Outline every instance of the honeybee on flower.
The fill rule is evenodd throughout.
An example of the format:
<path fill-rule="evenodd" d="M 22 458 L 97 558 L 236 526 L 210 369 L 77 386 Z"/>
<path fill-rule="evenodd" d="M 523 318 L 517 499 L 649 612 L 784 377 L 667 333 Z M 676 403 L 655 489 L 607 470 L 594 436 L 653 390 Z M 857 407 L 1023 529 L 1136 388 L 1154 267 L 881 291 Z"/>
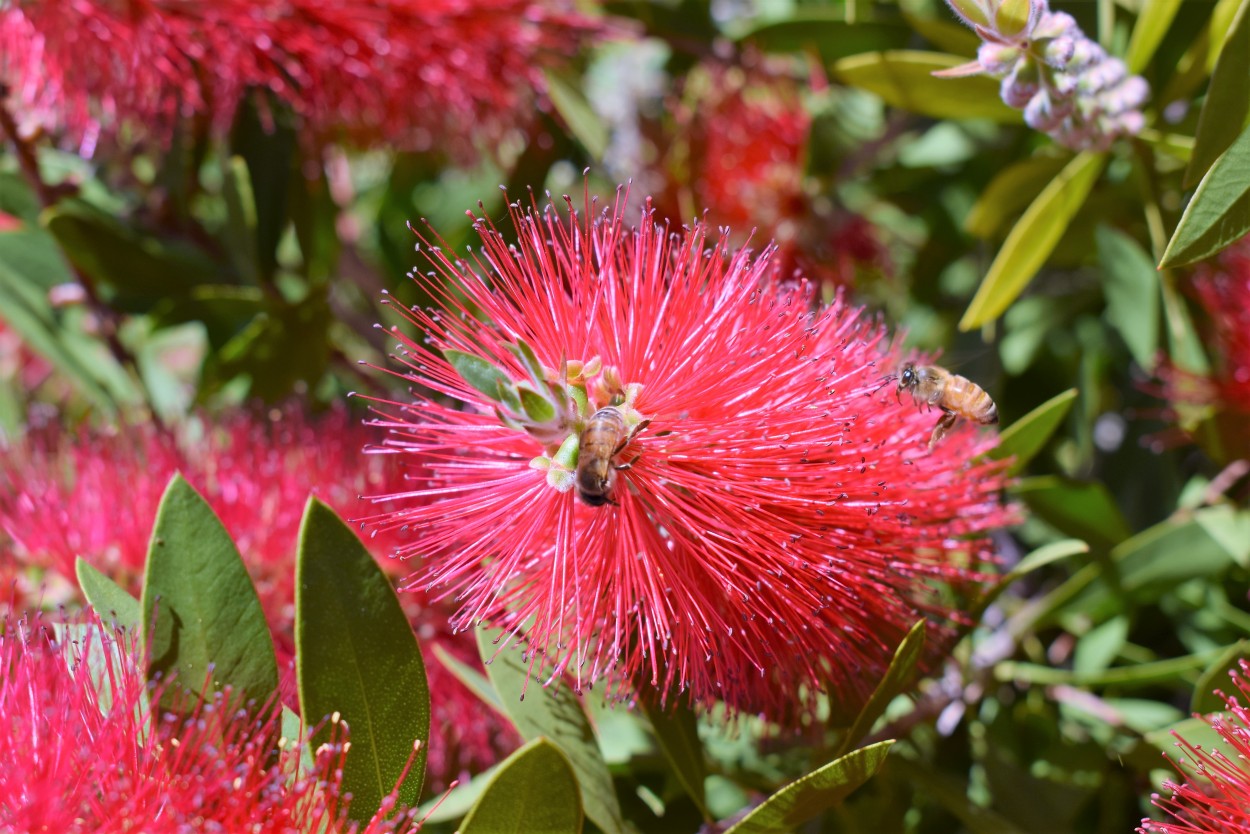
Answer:
<path fill-rule="evenodd" d="M 771 252 L 730 251 L 725 231 L 712 241 L 701 222 L 677 232 L 655 224 L 645 208 L 637 228 L 625 225 L 623 189 L 612 206 L 510 206 L 518 242 L 511 246 L 487 218 L 475 221 L 484 245 L 460 261 L 425 235 L 422 248 L 432 270 L 412 275 L 444 310 L 396 309 L 414 328 L 393 327 L 401 375 L 417 393 L 412 400 L 374 403 L 390 438 L 376 450 L 410 460 L 410 490 L 374 496 L 401 506 L 362 520 L 379 531 L 408 527 L 413 538 L 397 554 L 422 557 L 407 584 L 460 603 L 453 626 L 468 629 L 487 622 L 524 641 L 536 676 L 568 675 L 579 689 L 602 683 L 610 697 L 658 697 L 686 691 L 695 703 L 794 721 L 824 694 L 839 715 L 865 699 L 904 633 L 921 616 L 930 616 L 938 639 L 960 616 L 938 589 L 972 590 L 992 555 L 986 532 L 1012 518 L 996 497 L 1003 480 L 1001 466 L 976 459 L 993 441 L 961 431 L 928 456 L 915 453 L 932 428 L 930 418 L 882 393 L 880 368 L 897 366 L 901 357 L 881 328 L 843 300 L 814 311 L 808 285 L 779 289 L 769 283 Z M 577 496 L 582 445 L 612 474 L 603 507 Z M 599 436 L 604 408 L 616 409 L 607 439 Z"/>

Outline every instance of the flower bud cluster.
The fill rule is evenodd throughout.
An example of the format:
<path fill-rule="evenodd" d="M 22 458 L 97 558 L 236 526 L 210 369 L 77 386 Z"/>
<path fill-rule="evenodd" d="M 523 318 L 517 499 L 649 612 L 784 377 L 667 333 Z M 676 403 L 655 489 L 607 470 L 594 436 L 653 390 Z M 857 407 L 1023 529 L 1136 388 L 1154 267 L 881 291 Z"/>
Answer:
<path fill-rule="evenodd" d="M 1130 75 L 1124 63 L 1085 36 L 1070 14 L 1050 11 L 1046 0 L 947 0 L 956 15 L 973 28 L 983 40 L 975 62 L 943 75 L 983 73 L 1002 80 L 1001 97 L 1008 106 L 1023 110 L 1026 124 L 1049 135 L 1062 145 L 1075 150 L 1105 150 L 1117 137 L 1137 134 L 1144 126 L 1144 117 L 1139 108 L 1149 98 L 1149 86 L 1141 76 Z"/>

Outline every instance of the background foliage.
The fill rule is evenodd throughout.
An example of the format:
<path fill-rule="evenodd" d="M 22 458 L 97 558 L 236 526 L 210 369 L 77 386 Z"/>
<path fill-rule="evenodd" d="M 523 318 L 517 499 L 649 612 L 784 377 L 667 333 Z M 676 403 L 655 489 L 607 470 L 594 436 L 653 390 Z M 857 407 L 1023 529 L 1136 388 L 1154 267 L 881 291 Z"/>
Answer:
<path fill-rule="evenodd" d="M 404 275 L 417 263 L 407 223 L 426 218 L 453 249 L 470 242 L 470 207 L 500 218 L 507 199 L 545 190 L 600 192 L 632 178 L 631 200 L 651 194 L 660 217 L 731 225 L 741 245 L 778 241 L 781 280 L 797 268 L 824 289 L 870 306 L 913 346 L 981 384 L 997 401 L 1004 428 L 999 456 L 1015 455 L 1009 496 L 1023 521 L 998 537 L 1004 579 L 988 594 L 942 675 L 918 682 L 908 673 L 919 649 L 906 643 L 856 726 L 838 731 L 815 724 L 796 736 L 745 718 L 733 727 L 690 712 L 607 709 L 557 683 L 518 699 L 526 668 L 506 654 L 484 669 L 439 655 L 478 699 L 473 709 L 502 715 L 524 742 L 497 768 L 451 791 L 426 829 L 492 832 L 519 813 L 555 830 L 733 831 L 1128 832 L 1153 810 L 1178 727 L 1192 740 L 1214 735 L 1190 714 L 1224 708 L 1212 695 L 1250 639 L 1250 518 L 1245 510 L 1250 428 L 1238 389 L 1250 371 L 1234 337 L 1245 321 L 1234 296 L 1204 297 L 1202 280 L 1250 281 L 1236 243 L 1250 227 L 1250 13 L 1242 1 L 1125 0 L 1054 4 L 1151 85 L 1143 130 L 1100 151 L 1071 152 L 1028 126 L 985 76 L 941 80 L 930 73 L 975 59 L 979 39 L 941 2 L 620 0 L 582 9 L 587 24 L 559 31 L 558 60 L 534 63 L 534 96 L 479 132 L 459 124 L 422 148 L 396 120 L 420 121 L 419 108 L 387 114 L 388 131 L 339 130 L 272 91 L 251 90 L 222 125 L 108 132 L 90 155 L 55 132 L 13 127 L 0 159 L 0 427 L 12 451 L 49 429 L 153 422 L 161 432 L 242 409 L 323 412 L 356 391 L 402 400 L 404 384 L 364 366 L 388 366 L 384 293 L 404 304 L 431 304 Z M 389 717 L 373 731 L 350 719 L 354 747 L 388 764 L 371 776 L 347 766 L 355 820 L 366 820 L 394 787 L 405 804 L 419 796 L 424 761 L 401 781 L 412 738 L 428 739 L 431 688 L 399 606 L 365 549 L 324 504 L 312 503 L 303 522 L 294 620 L 299 702 L 307 715 L 358 709 Z M 227 534 L 186 482 L 173 482 L 156 524 L 164 548 L 181 539 L 213 569 L 148 557 L 139 606 L 130 611 L 120 577 L 79 576 L 95 608 L 142 619 L 158 663 L 176 663 L 189 681 L 216 671 L 261 702 L 278 687 L 262 614 Z M 169 658 L 153 593 L 171 610 L 208 601 L 202 570 L 222 571 L 209 612 Z M 0 541 L 7 574 L 27 588 L 49 580 L 16 544 Z M 3 470 L 3 489 L 20 495 L 26 475 L 14 456 Z M 337 558 L 359 589 L 317 574 Z M 81 599 L 50 585 L 44 606 Z M 33 520 L 14 510 L 4 523 L 11 534 Z M 356 618 L 351 600 L 372 600 Z"/>

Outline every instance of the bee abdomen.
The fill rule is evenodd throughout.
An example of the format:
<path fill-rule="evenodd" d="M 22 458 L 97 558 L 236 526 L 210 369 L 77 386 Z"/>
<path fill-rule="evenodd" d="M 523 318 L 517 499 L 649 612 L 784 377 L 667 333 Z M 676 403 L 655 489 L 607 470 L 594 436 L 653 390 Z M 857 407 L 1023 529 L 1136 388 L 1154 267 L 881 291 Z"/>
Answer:
<path fill-rule="evenodd" d="M 967 399 L 967 417 L 982 425 L 994 424 L 998 423 L 998 413 L 996 405 L 993 400 L 985 390 L 973 383 L 968 383 L 971 390 Z"/>

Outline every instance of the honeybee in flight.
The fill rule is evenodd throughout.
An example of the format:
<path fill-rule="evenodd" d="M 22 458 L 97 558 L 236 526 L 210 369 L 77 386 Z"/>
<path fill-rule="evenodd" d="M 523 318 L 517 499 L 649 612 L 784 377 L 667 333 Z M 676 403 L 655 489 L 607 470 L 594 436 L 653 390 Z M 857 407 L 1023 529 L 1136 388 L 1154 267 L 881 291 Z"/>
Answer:
<path fill-rule="evenodd" d="M 988 393 L 982 388 L 961 375 L 955 374 L 937 366 L 925 366 L 907 362 L 900 371 L 896 394 L 901 399 L 901 393 L 906 389 L 917 403 L 939 408 L 944 413 L 934 428 L 929 444 L 930 450 L 943 438 L 960 417 L 982 425 L 998 424 L 997 407 Z"/>
<path fill-rule="evenodd" d="M 608 406 L 595 411 L 580 436 L 579 455 L 575 478 L 578 495 L 588 506 L 597 507 L 607 504 L 618 505 L 612 497 L 617 471 L 628 470 L 638 459 L 638 455 L 625 464 L 615 464 L 615 459 L 650 421 L 644 420 L 637 424 L 632 431 L 627 431 L 625 418 L 620 409 L 614 406 Z"/>

